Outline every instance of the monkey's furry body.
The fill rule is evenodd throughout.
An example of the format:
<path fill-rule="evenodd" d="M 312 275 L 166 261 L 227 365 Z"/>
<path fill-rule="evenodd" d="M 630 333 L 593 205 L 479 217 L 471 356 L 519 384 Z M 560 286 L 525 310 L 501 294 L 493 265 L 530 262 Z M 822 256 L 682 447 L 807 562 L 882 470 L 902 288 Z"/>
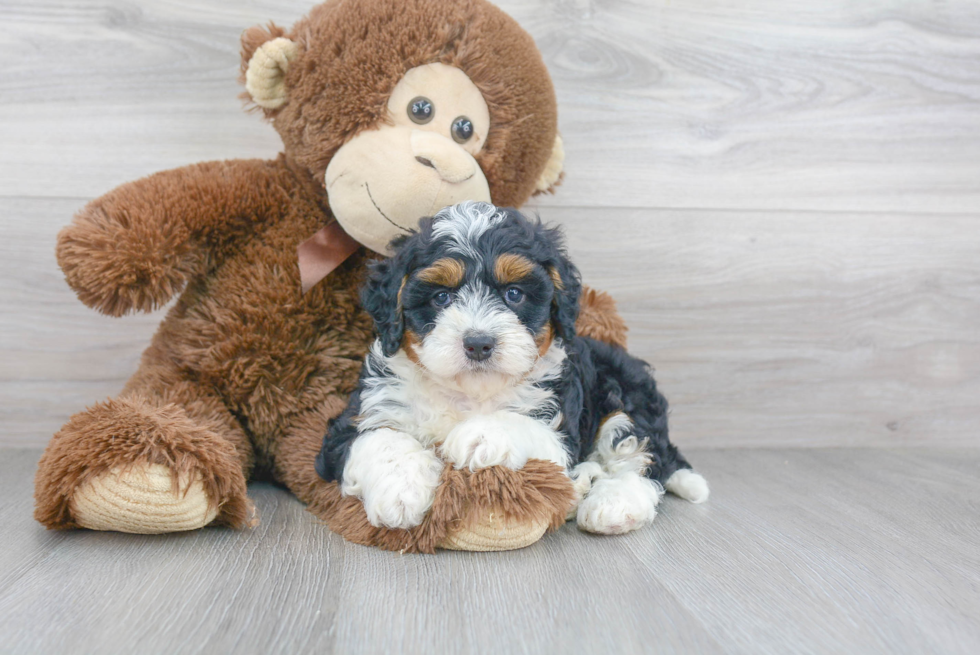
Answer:
<path fill-rule="evenodd" d="M 85 304 L 111 316 L 156 309 L 176 299 L 121 394 L 75 414 L 49 442 L 35 478 L 35 518 L 50 529 L 84 528 L 133 532 L 173 532 L 212 524 L 243 527 L 257 520 L 245 486 L 253 476 L 280 481 L 321 518 L 329 519 L 335 510 L 333 488 L 318 477 L 313 466 L 328 419 L 342 412 L 372 340 L 372 322 L 357 300 L 365 262 L 434 207 L 474 198 L 517 206 L 560 181 L 562 152 L 553 86 L 532 38 L 512 19 L 486 0 L 327 0 L 287 30 L 272 24 L 247 29 L 241 36 L 242 78 L 250 100 L 283 139 L 283 154 L 271 161 L 241 160 L 195 164 L 122 185 L 87 204 L 58 236 L 57 257 L 68 283 Z M 338 232 L 341 224 L 356 252 L 325 277 L 304 275 L 304 245 Z M 606 317 L 592 316 L 599 335 L 622 340 L 624 328 L 606 298 Z M 434 526 L 432 540 L 397 546 L 429 550 L 445 526 Z M 538 501 L 515 504 L 523 513 Z"/>

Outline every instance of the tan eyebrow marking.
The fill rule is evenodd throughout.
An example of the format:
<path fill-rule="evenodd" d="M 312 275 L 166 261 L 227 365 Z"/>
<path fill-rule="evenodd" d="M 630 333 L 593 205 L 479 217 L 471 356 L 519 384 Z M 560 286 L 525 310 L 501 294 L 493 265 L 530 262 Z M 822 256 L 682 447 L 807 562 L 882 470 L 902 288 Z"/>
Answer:
<path fill-rule="evenodd" d="M 417 279 L 429 283 L 452 288 L 459 286 L 463 281 L 465 274 L 465 266 L 461 261 L 449 258 L 444 258 L 437 261 L 429 267 L 420 270 L 417 274 Z"/>
<path fill-rule="evenodd" d="M 506 284 L 519 281 L 527 277 L 534 270 L 535 264 L 530 260 L 523 256 L 511 253 L 507 253 L 498 257 L 495 263 L 494 272 L 497 281 L 502 284 Z"/>

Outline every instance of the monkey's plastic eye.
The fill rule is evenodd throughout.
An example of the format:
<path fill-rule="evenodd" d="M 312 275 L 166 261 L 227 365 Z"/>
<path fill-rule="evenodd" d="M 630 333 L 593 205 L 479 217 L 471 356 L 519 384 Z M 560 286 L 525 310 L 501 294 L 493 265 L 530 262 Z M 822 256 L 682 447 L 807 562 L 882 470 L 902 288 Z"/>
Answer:
<path fill-rule="evenodd" d="M 431 121 L 434 116 L 435 110 L 434 106 L 431 101 L 427 98 L 420 96 L 413 99 L 409 104 L 407 110 L 410 119 L 417 124 L 425 124 Z"/>
<path fill-rule="evenodd" d="M 474 130 L 472 122 L 466 116 L 459 116 L 453 123 L 451 129 L 452 136 L 455 141 L 459 143 L 463 143 L 467 141 L 473 136 Z"/>
<path fill-rule="evenodd" d="M 448 292 L 442 291 L 434 295 L 432 302 L 435 306 L 440 307 L 445 307 L 452 303 L 452 295 Z"/>
<path fill-rule="evenodd" d="M 505 295 L 506 301 L 512 304 L 519 304 L 524 298 L 524 292 L 520 289 L 516 287 L 511 287 L 506 290 Z"/>

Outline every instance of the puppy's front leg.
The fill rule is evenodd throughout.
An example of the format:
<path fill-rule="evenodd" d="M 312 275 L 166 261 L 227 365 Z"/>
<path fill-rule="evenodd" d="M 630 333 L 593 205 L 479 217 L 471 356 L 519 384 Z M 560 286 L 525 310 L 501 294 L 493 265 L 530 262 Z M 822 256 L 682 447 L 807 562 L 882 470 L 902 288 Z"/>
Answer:
<path fill-rule="evenodd" d="M 567 470 L 568 458 L 561 435 L 544 423 L 526 416 L 505 411 L 473 416 L 459 423 L 447 436 L 441 447 L 442 456 L 458 468 L 468 468 L 474 470 L 496 465 L 502 465 L 515 470 L 523 467 L 529 459 L 550 460 Z"/>
<path fill-rule="evenodd" d="M 362 433 L 354 441 L 344 468 L 341 490 L 344 495 L 352 495 L 361 499 L 371 524 L 378 527 L 409 528 L 419 525 L 432 505 L 444 464 L 434 452 L 423 447 L 418 440 L 408 434 L 385 428 Z"/>

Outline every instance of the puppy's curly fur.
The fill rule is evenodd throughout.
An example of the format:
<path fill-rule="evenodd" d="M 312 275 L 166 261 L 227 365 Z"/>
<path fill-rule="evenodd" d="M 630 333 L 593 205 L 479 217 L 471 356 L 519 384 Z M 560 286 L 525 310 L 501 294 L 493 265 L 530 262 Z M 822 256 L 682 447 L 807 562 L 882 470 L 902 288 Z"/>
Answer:
<path fill-rule="evenodd" d="M 708 487 L 668 439 L 666 403 L 646 365 L 620 348 L 575 335 L 581 289 L 578 271 L 568 259 L 558 230 L 527 219 L 515 210 L 471 202 L 451 207 L 422 222 L 418 233 L 394 241 L 394 258 L 373 264 L 361 298 L 379 332 L 346 410 L 330 427 L 317 460 L 317 472 L 326 480 L 339 482 L 343 495 L 360 498 L 371 526 L 406 529 L 421 525 L 435 500 L 446 465 L 475 472 L 497 465 L 518 471 L 535 459 L 552 463 L 572 477 L 580 500 L 576 515 L 581 529 L 606 534 L 626 532 L 652 521 L 664 488 L 697 503 L 707 499 Z"/>

